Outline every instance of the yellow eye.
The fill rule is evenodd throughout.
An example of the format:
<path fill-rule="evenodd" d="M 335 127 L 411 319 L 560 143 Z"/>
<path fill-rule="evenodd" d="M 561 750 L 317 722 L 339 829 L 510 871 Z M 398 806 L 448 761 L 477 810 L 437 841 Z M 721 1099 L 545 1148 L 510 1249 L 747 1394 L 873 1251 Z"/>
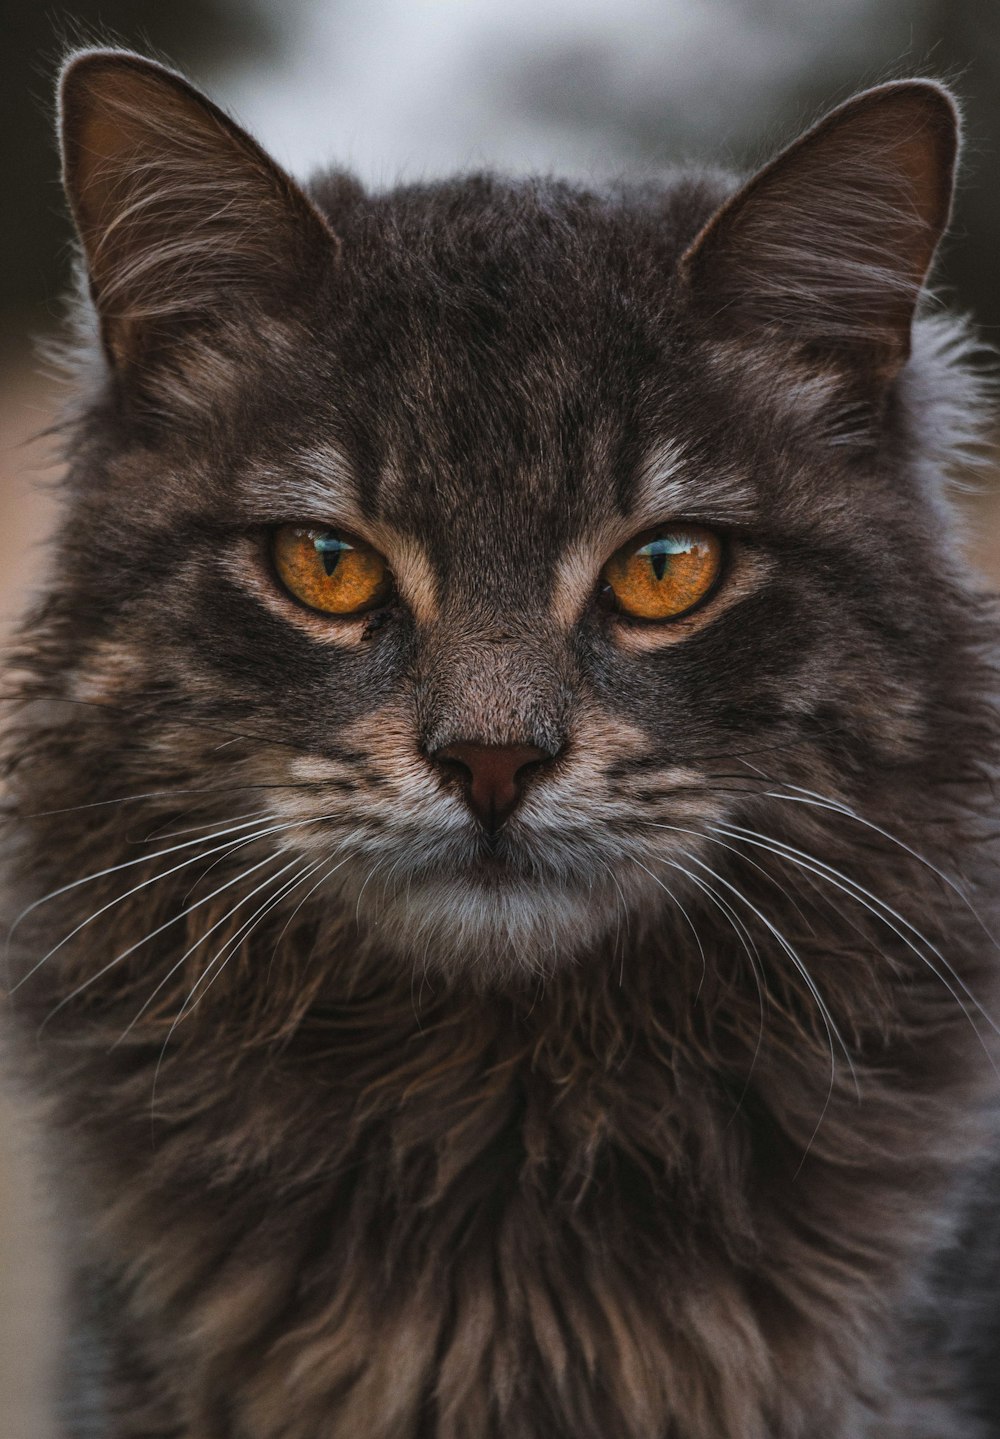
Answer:
<path fill-rule="evenodd" d="M 619 609 L 632 616 L 648 620 L 671 620 L 686 614 L 710 593 L 719 578 L 722 562 L 722 542 L 717 535 L 701 527 L 684 525 L 647 532 L 620 549 L 605 566 L 602 577 Z"/>
<path fill-rule="evenodd" d="M 302 603 L 323 613 L 347 616 L 361 613 L 383 603 L 391 592 L 391 579 L 386 561 L 364 542 L 335 529 L 285 525 L 275 531 L 273 538 L 273 558 L 278 575 L 289 592 Z"/>

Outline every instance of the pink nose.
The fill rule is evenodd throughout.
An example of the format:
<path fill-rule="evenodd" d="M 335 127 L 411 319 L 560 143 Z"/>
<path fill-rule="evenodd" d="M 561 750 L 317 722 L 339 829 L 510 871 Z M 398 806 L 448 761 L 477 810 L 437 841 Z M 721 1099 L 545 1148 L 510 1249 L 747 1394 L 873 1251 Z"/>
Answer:
<path fill-rule="evenodd" d="M 530 773 L 549 758 L 544 750 L 530 745 L 487 745 L 461 741 L 435 751 L 432 758 L 447 771 L 459 775 L 464 782 L 467 802 L 487 833 L 493 835 L 519 802 L 525 780 Z"/>

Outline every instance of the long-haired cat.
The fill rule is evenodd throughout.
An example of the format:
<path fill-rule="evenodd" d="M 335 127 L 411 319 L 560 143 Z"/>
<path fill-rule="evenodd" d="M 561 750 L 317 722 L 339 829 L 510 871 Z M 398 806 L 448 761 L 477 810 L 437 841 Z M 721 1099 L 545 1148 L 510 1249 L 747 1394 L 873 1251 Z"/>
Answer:
<path fill-rule="evenodd" d="M 68 430 L 64 511 L 41 601 L 23 625 L 5 730 L 12 1021 L 20 1067 L 44 1102 L 72 1272 L 63 1425 L 73 1439 L 965 1439 L 990 1433 L 989 1313 L 962 1275 L 989 1289 L 991 1206 L 968 1219 L 991 1130 L 996 895 L 993 619 L 969 582 L 942 488 L 978 423 L 967 335 L 921 296 L 949 211 L 958 126 L 949 93 L 930 81 L 887 83 L 842 105 L 744 184 L 723 173 L 682 173 L 659 187 L 595 189 L 482 175 L 370 194 L 341 172 L 298 186 L 242 130 L 178 76 L 126 52 L 90 51 L 73 58 L 61 82 L 62 148 L 85 274 L 79 409 Z"/>

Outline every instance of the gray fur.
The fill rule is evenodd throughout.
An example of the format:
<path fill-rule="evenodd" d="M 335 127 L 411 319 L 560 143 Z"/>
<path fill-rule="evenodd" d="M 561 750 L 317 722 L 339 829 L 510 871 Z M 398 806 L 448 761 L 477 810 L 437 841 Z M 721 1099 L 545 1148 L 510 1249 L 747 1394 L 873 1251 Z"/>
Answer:
<path fill-rule="evenodd" d="M 692 172 L 659 189 L 587 191 L 554 181 L 476 176 L 371 195 L 339 173 L 301 190 L 188 84 L 135 57 L 96 52 L 73 60 L 63 81 L 65 166 L 104 350 L 87 361 L 47 594 L 22 627 L 5 733 L 14 992 L 9 1024 L 51 1126 L 53 1165 L 74 1219 L 75 1327 L 66 1434 L 85 1439 L 987 1439 L 997 1332 L 995 1220 L 980 1166 L 995 1144 L 995 618 L 968 582 L 945 492 L 982 416 L 966 330 L 918 300 L 947 212 L 958 130 L 948 93 L 922 81 L 889 86 L 847 104 L 751 181 Z M 727 547 L 723 581 L 689 617 L 650 627 L 608 607 L 600 573 L 614 550 L 652 525 L 677 521 L 718 530 Z M 360 621 L 318 616 L 283 591 L 270 560 L 270 533 L 286 522 L 344 526 L 387 555 L 396 597 Z M 436 750 L 454 742 L 530 746 L 550 756 L 489 845 Z"/>

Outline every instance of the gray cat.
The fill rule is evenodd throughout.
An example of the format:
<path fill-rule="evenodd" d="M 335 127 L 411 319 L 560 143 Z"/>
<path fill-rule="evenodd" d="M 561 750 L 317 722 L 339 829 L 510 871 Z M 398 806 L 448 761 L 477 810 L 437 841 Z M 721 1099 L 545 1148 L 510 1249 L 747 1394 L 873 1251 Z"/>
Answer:
<path fill-rule="evenodd" d="M 845 103 L 748 181 L 694 171 L 659 187 L 595 189 L 482 175 L 372 195 L 338 172 L 300 188 L 239 128 L 177 75 L 127 53 L 88 51 L 70 60 L 61 87 L 66 186 L 83 248 L 79 411 L 67 428 L 68 479 L 44 597 L 23 625 L 6 731 L 13 1029 L 20 1067 L 45 1104 L 73 1274 L 63 1432 L 91 1439 L 961 1439 L 997 1433 L 995 1317 L 995 1210 L 977 1170 L 993 1139 L 997 876 L 993 816 L 998 733 L 992 609 L 971 587 L 942 489 L 982 415 L 966 332 L 920 298 L 949 210 L 958 128 L 949 93 L 926 80 L 887 84 Z"/>

